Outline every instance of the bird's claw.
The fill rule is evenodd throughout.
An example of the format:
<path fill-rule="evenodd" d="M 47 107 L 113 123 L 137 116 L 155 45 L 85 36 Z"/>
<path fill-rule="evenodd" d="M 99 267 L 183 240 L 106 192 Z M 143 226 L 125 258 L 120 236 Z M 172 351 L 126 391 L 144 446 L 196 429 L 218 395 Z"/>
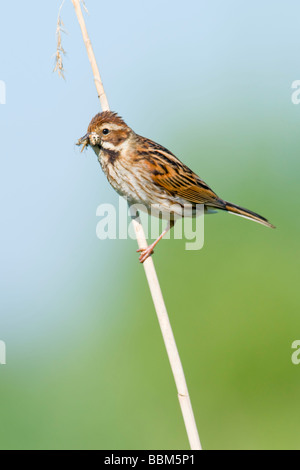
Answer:
<path fill-rule="evenodd" d="M 145 260 L 154 253 L 153 249 L 150 245 L 149 247 L 145 248 L 138 249 L 137 252 L 141 252 L 141 254 L 139 258 L 140 263 L 144 263 Z"/>

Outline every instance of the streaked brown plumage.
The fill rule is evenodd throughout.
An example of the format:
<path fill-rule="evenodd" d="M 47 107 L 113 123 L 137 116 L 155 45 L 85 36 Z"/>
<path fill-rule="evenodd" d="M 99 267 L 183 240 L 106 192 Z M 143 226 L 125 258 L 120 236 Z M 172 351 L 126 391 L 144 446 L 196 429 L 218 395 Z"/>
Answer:
<path fill-rule="evenodd" d="M 106 111 L 96 115 L 89 124 L 87 134 L 78 141 L 78 145 L 86 146 L 90 145 L 97 155 L 102 168 L 112 186 L 122 196 L 127 197 L 129 204 L 143 204 L 149 210 L 154 206 L 158 207 L 162 216 L 172 220 L 170 226 L 173 226 L 172 216 L 180 215 L 181 212 L 176 213 L 176 209 L 188 204 L 195 208 L 197 204 L 204 204 L 206 209 L 217 209 L 224 210 L 255 221 L 263 225 L 274 228 L 265 218 L 256 213 L 230 203 L 218 197 L 214 191 L 189 168 L 167 149 L 151 140 L 138 135 L 115 113 Z M 170 227 L 168 227 L 158 239 L 146 250 L 141 250 L 140 262 L 144 262 L 153 252 L 154 247 Z"/>

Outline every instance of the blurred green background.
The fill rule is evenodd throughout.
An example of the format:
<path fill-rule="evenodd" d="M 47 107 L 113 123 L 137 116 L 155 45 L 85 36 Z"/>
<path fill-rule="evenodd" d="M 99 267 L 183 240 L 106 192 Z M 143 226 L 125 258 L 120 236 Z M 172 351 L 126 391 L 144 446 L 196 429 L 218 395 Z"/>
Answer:
<path fill-rule="evenodd" d="M 112 3 L 87 1 L 90 14 L 86 19 L 110 104 L 137 133 L 147 136 L 169 148 L 204 179 L 221 197 L 263 214 L 278 227 L 273 231 L 248 221 L 222 213 L 205 217 L 205 245 L 201 251 L 185 251 L 185 240 L 163 240 L 155 251 L 154 259 L 186 375 L 202 444 L 205 449 L 299 449 L 300 391 L 300 366 L 291 364 L 292 342 L 300 338 L 299 285 L 299 131 L 300 107 L 291 102 L 291 83 L 300 78 L 299 1 L 254 0 L 251 4 L 237 1 L 153 1 L 149 4 L 117 1 Z M 51 73 L 55 48 L 55 31 L 59 2 L 32 2 L 28 5 L 19 1 L 17 17 L 8 3 L 0 5 L 1 62 L 0 79 L 6 82 L 6 104 L 0 106 L 1 158 L 1 260 L 0 337 L 7 345 L 7 365 L 0 365 L 0 449 L 188 449 L 188 443 L 168 361 L 142 267 L 138 263 L 135 240 L 98 240 L 96 236 L 96 207 L 101 203 L 118 203 L 91 149 L 81 155 L 73 143 L 84 133 L 91 118 L 99 109 L 90 69 L 71 2 L 65 3 L 61 14 L 68 34 L 64 35 L 66 82 Z"/>

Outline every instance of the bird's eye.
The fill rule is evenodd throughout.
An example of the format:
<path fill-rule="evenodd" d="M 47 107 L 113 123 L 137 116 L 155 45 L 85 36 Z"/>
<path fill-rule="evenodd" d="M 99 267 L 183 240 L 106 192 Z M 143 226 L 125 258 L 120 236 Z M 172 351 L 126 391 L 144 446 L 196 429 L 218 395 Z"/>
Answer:
<path fill-rule="evenodd" d="M 105 128 L 104 128 L 102 132 L 105 136 L 106 135 L 109 133 L 109 129 Z"/>

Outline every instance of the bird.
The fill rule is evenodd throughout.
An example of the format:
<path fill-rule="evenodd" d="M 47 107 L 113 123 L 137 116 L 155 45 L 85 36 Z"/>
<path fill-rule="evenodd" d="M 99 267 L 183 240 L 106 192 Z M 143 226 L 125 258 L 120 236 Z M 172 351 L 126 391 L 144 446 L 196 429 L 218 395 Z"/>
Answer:
<path fill-rule="evenodd" d="M 87 133 L 77 141 L 77 145 L 82 146 L 81 152 L 85 147 L 90 146 L 96 154 L 103 171 L 112 187 L 116 190 L 118 194 L 126 198 L 129 204 L 142 204 L 148 212 L 153 207 L 157 207 L 160 215 L 169 220 L 166 228 L 154 242 L 146 248 L 137 250 L 140 254 L 139 261 L 142 263 L 153 254 L 155 246 L 174 225 L 176 220 L 180 215 L 177 208 L 182 208 L 188 205 L 192 208 L 191 216 L 196 214 L 197 205 L 204 205 L 205 211 L 209 212 L 216 209 L 228 212 L 254 221 L 267 227 L 276 228 L 266 218 L 254 212 L 229 202 L 219 197 L 202 179 L 165 147 L 149 139 L 136 134 L 117 113 L 110 111 L 104 111 L 95 115 L 88 126 Z"/>

